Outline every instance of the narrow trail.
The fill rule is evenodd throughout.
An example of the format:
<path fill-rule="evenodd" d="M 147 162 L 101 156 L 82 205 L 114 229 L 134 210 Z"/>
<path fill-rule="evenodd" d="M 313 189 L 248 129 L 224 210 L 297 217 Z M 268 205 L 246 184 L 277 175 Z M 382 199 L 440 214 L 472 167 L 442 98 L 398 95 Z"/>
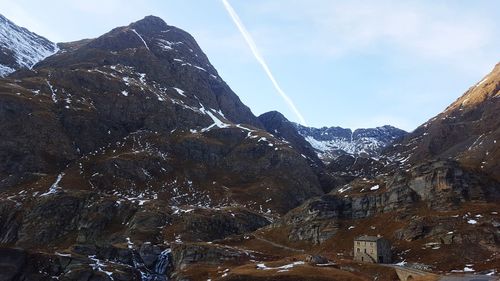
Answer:
<path fill-rule="evenodd" d="M 276 247 L 291 251 L 300 253 L 304 253 L 305 252 L 304 250 L 292 248 L 284 245 L 279 244 L 261 237 L 259 236 L 255 236 L 255 240 L 256 239 L 263 242 L 270 244 Z"/>

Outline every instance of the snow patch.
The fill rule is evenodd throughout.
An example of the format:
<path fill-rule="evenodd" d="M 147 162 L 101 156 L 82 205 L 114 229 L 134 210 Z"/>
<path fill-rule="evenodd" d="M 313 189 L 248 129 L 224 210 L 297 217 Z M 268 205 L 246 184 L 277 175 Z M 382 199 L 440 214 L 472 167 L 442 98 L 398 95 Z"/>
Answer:
<path fill-rule="evenodd" d="M 0 77 L 4 77 L 11 73 L 15 71 L 15 69 L 9 67 L 4 65 L 0 64 Z"/>
<path fill-rule="evenodd" d="M 477 224 L 477 220 L 471 219 L 470 218 L 467 222 L 467 223 L 472 225 Z"/>
<path fill-rule="evenodd" d="M 147 44 L 143 38 L 135 29 L 131 29 L 140 39 L 143 43 L 145 47 L 149 50 L 150 50 Z"/>
<path fill-rule="evenodd" d="M 281 272 L 287 271 L 298 265 L 302 265 L 306 263 L 302 261 L 298 261 L 293 263 L 284 265 L 279 267 L 269 267 L 264 264 L 265 263 L 260 263 L 256 265 L 258 270 L 277 270 L 280 272 Z"/>
<path fill-rule="evenodd" d="M 207 131 L 215 127 L 222 128 L 226 128 L 232 126 L 229 124 L 224 122 L 212 113 L 212 111 L 217 112 L 213 109 L 211 109 L 207 110 L 200 102 L 200 106 L 199 110 L 202 114 L 206 114 L 207 115 L 211 118 L 214 123 L 211 125 L 201 130 L 203 132 Z"/>
<path fill-rule="evenodd" d="M 185 93 L 184 95 L 185 91 L 184 90 L 174 87 L 172 88 L 180 95 L 186 97 Z"/>
<path fill-rule="evenodd" d="M 479 86 L 485 82 L 488 78 L 489 77 L 486 77 L 483 79 L 478 83 L 477 83 L 475 87 L 477 88 Z"/>
<path fill-rule="evenodd" d="M 59 185 L 58 185 L 62 178 L 63 178 L 64 174 L 65 173 L 60 173 L 57 177 L 56 181 L 53 183 L 49 189 L 49 191 L 40 195 L 41 196 L 45 196 L 57 193 L 61 188 L 60 189 Z"/>

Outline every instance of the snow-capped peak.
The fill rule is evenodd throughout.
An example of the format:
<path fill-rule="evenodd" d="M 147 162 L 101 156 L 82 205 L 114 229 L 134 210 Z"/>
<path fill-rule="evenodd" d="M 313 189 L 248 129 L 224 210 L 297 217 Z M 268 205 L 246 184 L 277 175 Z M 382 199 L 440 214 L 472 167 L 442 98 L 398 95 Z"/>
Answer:
<path fill-rule="evenodd" d="M 58 51 L 57 45 L 46 39 L 24 28 L 18 26 L 0 14 L 0 77 L 3 77 L 21 68 L 32 68 L 35 64 Z"/>
<path fill-rule="evenodd" d="M 398 138 L 404 136 L 407 132 L 390 126 L 385 126 L 376 128 L 351 130 L 339 127 L 331 127 L 317 128 L 307 127 L 296 124 L 297 131 L 308 141 L 318 154 L 318 157 L 327 163 L 339 156 L 344 154 L 359 155 L 363 155 L 371 157 L 377 157 L 381 150 Z"/>

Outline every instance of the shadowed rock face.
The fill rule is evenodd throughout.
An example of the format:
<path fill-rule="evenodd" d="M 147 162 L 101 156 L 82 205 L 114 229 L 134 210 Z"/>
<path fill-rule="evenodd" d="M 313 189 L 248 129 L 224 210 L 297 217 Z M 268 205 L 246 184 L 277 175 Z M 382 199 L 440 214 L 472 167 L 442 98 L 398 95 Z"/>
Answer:
<path fill-rule="evenodd" d="M 294 148 L 307 158 L 311 163 L 319 168 L 323 166 L 312 146 L 299 134 L 296 128 L 296 125 L 288 120 L 280 113 L 276 111 L 272 111 L 263 114 L 258 117 L 260 121 L 263 125 L 266 130 L 270 133 L 289 142 Z"/>

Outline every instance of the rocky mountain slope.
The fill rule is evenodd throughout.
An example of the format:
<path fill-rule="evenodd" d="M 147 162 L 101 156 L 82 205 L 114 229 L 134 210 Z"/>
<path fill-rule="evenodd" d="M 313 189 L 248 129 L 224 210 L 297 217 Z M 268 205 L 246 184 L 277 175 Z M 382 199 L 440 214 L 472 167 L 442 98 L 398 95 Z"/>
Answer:
<path fill-rule="evenodd" d="M 296 150 L 300 152 L 302 156 L 310 161 L 312 165 L 317 166 L 322 166 L 322 163 L 311 144 L 305 140 L 303 136 L 299 134 L 296 128 L 296 124 L 290 121 L 280 113 L 276 111 L 272 111 L 263 114 L 258 117 L 261 122 L 266 130 L 277 137 L 282 139 L 290 143 Z"/>
<path fill-rule="evenodd" d="M 275 218 L 309 198 L 323 193 L 317 178 L 308 161 L 287 142 L 265 131 L 262 124 L 223 81 L 195 41 L 188 33 L 167 24 L 157 17 L 150 16 L 127 26 L 117 28 L 95 39 L 61 44 L 61 51 L 37 64 L 31 69 L 20 70 L 0 81 L 0 137 L 0 242 L 3 247 L 19 247 L 30 251 L 6 249 L 9 254 L 0 254 L 0 265 L 7 264 L 5 272 L 28 279 L 55 276 L 64 280 L 95 278 L 120 280 L 165 278 L 172 271 L 171 258 L 185 255 L 191 248 L 190 244 L 221 239 L 229 235 L 249 232 L 268 224 Z M 214 263 L 219 254 L 217 247 L 207 246 L 206 251 L 216 253 Z"/>
<path fill-rule="evenodd" d="M 444 111 L 419 127 L 413 132 L 405 137 L 403 141 L 397 143 L 385 154 L 407 165 L 411 165 L 431 159 L 453 159 L 459 162 L 464 166 L 477 172 L 486 174 L 497 180 L 500 180 L 500 151 L 499 147 L 500 139 L 500 119 L 498 115 L 500 111 L 500 64 L 497 64 L 492 71 L 479 82 L 468 90 Z"/>
<path fill-rule="evenodd" d="M 388 125 L 376 128 L 360 129 L 352 130 L 339 127 L 326 127 L 320 128 L 306 127 L 296 123 L 297 131 L 310 143 L 317 153 L 320 159 L 327 163 L 341 155 L 349 154 L 353 156 L 370 157 L 378 157 L 383 149 L 396 140 L 406 135 L 405 131 Z"/>
<path fill-rule="evenodd" d="M 3 77 L 19 69 L 28 69 L 32 67 L 38 62 L 51 55 L 57 52 L 58 48 L 55 44 L 44 38 L 24 28 L 18 26 L 0 14 L 0 77 Z"/>

